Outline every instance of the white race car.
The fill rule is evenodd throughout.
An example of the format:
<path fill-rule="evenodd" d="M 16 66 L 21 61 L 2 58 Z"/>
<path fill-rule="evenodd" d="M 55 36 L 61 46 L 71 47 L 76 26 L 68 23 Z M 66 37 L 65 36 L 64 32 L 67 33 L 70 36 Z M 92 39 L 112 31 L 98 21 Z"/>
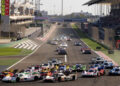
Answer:
<path fill-rule="evenodd" d="M 60 47 L 68 47 L 68 46 L 66 42 L 64 42 L 60 44 Z"/>
<path fill-rule="evenodd" d="M 24 73 L 19 73 L 18 75 L 19 81 L 35 81 L 41 78 L 40 73 L 38 72 L 28 73 L 30 72 L 22 72 Z"/>
<path fill-rule="evenodd" d="M 7 75 L 3 77 L 2 81 L 5 82 L 19 82 L 19 77 L 17 77 L 17 74 L 9 73 Z"/>
<path fill-rule="evenodd" d="M 43 78 L 44 83 L 45 82 L 47 81 L 56 82 L 58 79 L 58 75 L 56 74 L 54 74 L 50 76 L 48 75 Z"/>
<path fill-rule="evenodd" d="M 59 82 L 66 81 L 73 81 L 77 79 L 77 74 L 70 74 L 66 75 L 63 73 L 58 73 L 58 80 Z"/>
<path fill-rule="evenodd" d="M 87 71 L 82 72 L 82 77 L 93 77 L 100 76 L 99 71 L 93 68 L 91 68 Z"/>

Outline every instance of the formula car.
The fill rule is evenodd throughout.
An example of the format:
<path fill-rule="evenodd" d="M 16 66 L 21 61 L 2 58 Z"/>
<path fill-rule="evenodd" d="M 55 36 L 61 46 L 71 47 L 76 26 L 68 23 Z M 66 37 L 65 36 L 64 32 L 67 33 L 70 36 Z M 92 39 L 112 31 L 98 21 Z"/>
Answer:
<path fill-rule="evenodd" d="M 112 67 L 114 68 L 109 71 L 109 75 L 120 75 L 120 67 Z"/>
<path fill-rule="evenodd" d="M 86 70 L 86 65 L 78 64 L 74 65 L 70 68 L 72 68 L 72 72 L 76 72 L 77 71 L 78 72 Z"/>

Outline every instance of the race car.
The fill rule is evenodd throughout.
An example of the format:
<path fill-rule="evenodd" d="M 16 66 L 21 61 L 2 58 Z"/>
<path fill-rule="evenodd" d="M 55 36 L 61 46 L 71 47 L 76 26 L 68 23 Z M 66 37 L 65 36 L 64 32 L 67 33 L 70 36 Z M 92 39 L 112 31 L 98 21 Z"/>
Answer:
<path fill-rule="evenodd" d="M 53 45 L 57 45 L 59 43 L 56 41 L 51 41 L 50 44 Z"/>
<path fill-rule="evenodd" d="M 91 49 L 87 48 L 82 48 L 81 50 L 82 54 L 91 54 Z"/>
<path fill-rule="evenodd" d="M 15 74 L 18 70 L 16 69 L 14 70 L 7 70 L 0 72 L 0 80 L 1 80 L 7 75 L 11 73 Z"/>
<path fill-rule="evenodd" d="M 93 68 L 91 68 L 87 71 L 82 72 L 82 77 L 98 77 L 105 74 L 105 73 L 104 69 L 101 69 L 97 70 Z"/>
<path fill-rule="evenodd" d="M 58 52 L 59 55 L 67 55 L 67 54 L 66 50 L 62 49 L 61 48 Z"/>
<path fill-rule="evenodd" d="M 18 73 L 18 81 L 35 81 L 40 79 L 41 77 L 40 73 L 38 72 L 32 72 L 34 73 L 26 72 L 21 72 L 23 73 Z"/>
<path fill-rule="evenodd" d="M 116 67 L 112 67 L 114 68 L 109 71 L 109 75 L 120 75 L 120 67 L 118 66 Z"/>
<path fill-rule="evenodd" d="M 50 68 L 50 64 L 48 63 L 44 63 L 46 64 L 42 64 L 42 68 L 45 69 Z"/>
<path fill-rule="evenodd" d="M 90 68 L 93 68 L 97 70 L 98 69 L 104 69 L 105 67 L 103 65 L 99 64 L 93 64 L 95 65 L 91 65 Z"/>
<path fill-rule="evenodd" d="M 0 80 L 1 80 L 10 72 L 0 72 Z"/>
<path fill-rule="evenodd" d="M 103 64 L 106 60 L 104 58 L 100 57 L 95 57 L 97 58 L 92 58 L 91 62 L 94 64 L 99 63 L 99 64 Z"/>
<path fill-rule="evenodd" d="M 103 66 L 108 69 L 108 68 L 111 69 L 115 66 L 114 65 L 112 61 L 107 61 L 103 63 Z"/>
<path fill-rule="evenodd" d="M 71 41 L 73 40 L 69 37 L 67 37 L 67 41 Z"/>
<path fill-rule="evenodd" d="M 58 74 L 53 74 L 50 72 L 48 73 L 47 74 L 43 79 L 44 82 L 48 82 L 48 81 L 52 82 L 56 82 L 58 79 Z"/>
<path fill-rule="evenodd" d="M 70 68 L 72 68 L 72 72 L 76 72 L 77 71 L 78 72 L 86 70 L 86 65 L 78 64 L 74 65 Z"/>
<path fill-rule="evenodd" d="M 58 63 L 58 65 L 62 63 L 62 61 L 58 59 L 52 59 L 51 62 L 53 65 L 57 65 Z"/>
<path fill-rule="evenodd" d="M 68 44 L 65 42 L 64 42 L 60 44 L 60 47 L 68 47 Z"/>
<path fill-rule="evenodd" d="M 79 42 L 75 42 L 74 45 L 76 46 L 80 46 L 83 45 Z"/>
<path fill-rule="evenodd" d="M 58 80 L 59 82 L 68 81 L 72 81 L 77 80 L 77 74 L 70 74 L 58 73 Z"/>
<path fill-rule="evenodd" d="M 63 72 L 66 71 L 66 65 L 60 65 L 59 67 L 59 71 Z"/>

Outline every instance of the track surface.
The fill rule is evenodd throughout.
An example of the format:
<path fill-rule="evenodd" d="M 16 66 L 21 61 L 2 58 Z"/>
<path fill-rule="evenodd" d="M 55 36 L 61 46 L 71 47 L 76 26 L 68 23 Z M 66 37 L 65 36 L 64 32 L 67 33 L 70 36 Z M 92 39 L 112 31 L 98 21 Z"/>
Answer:
<path fill-rule="evenodd" d="M 6 83 L 0 82 L 0 86 L 120 86 L 120 77 L 118 76 L 107 76 L 107 73 L 106 75 L 101 77 L 95 78 L 81 78 L 83 77 L 79 76 L 78 80 L 74 81 L 63 82 L 59 83 L 43 83 L 42 81 L 30 82 L 13 83 Z M 75 41 L 80 41 L 78 36 L 74 33 L 73 29 L 70 28 L 70 26 L 66 27 L 68 28 L 63 27 L 65 28 L 61 27 L 57 28 L 51 36 L 50 39 L 52 39 L 57 36 L 61 34 L 71 35 L 73 40 L 69 42 L 67 42 L 69 47 L 68 46 L 67 53 L 68 51 L 68 55 L 67 59 L 69 64 L 80 63 L 86 64 L 88 65 L 89 61 L 90 63 L 91 58 L 97 56 L 95 53 L 92 53 L 92 55 L 85 55 L 81 54 L 80 49 L 81 48 L 73 45 Z M 53 58 L 58 58 L 64 61 L 64 56 L 57 55 L 56 51 L 55 53 L 56 46 L 47 44 L 48 43 L 44 43 L 33 55 L 16 65 L 14 68 L 21 69 L 23 69 L 27 67 L 28 66 L 35 64 L 39 64 L 47 62 L 48 60 L 49 59 L 55 57 Z M 83 42 L 82 45 L 82 46 L 87 47 Z"/>

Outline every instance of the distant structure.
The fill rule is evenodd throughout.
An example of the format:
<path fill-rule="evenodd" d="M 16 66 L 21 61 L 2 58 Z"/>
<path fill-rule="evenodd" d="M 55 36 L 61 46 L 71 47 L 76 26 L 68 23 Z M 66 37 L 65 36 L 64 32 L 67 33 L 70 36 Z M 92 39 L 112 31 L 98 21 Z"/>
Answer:
<path fill-rule="evenodd" d="M 30 0 L 25 0 L 22 4 L 20 1 L 18 2 L 15 0 L 10 6 L 11 10 L 10 14 L 11 16 L 16 15 L 33 15 L 34 13 L 35 7 L 32 2 L 31 4 L 29 1 Z"/>
<path fill-rule="evenodd" d="M 92 14 L 91 13 L 80 11 L 82 12 L 71 13 L 75 16 L 80 16 L 81 14 L 85 16 L 92 16 Z"/>
<path fill-rule="evenodd" d="M 98 21 L 88 25 L 90 27 L 86 28 L 82 27 L 83 29 L 83 31 L 87 31 L 86 33 L 88 32 L 89 37 L 90 37 L 96 41 L 110 48 L 111 49 L 119 49 L 120 51 L 120 0 L 90 0 L 90 1 L 84 4 L 84 5 L 88 5 L 88 6 L 92 5 L 96 5 L 95 4 L 100 6 L 100 8 L 98 10 L 101 16 Z M 106 13 L 107 14 L 106 16 L 104 15 L 105 16 L 102 15 Z M 103 7 L 107 6 L 106 7 L 106 8 Z M 84 27 L 84 24 L 83 25 Z"/>

